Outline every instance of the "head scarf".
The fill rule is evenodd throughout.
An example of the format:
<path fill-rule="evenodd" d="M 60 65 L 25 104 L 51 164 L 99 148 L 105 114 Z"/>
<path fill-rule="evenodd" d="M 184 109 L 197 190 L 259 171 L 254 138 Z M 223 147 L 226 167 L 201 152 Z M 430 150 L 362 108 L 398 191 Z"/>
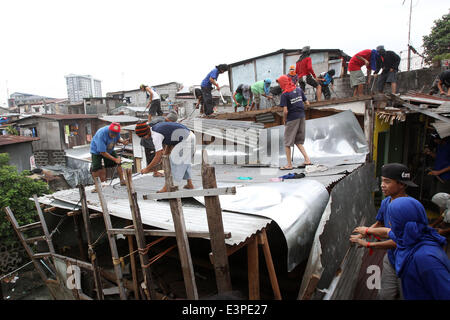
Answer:
<path fill-rule="evenodd" d="M 277 80 L 280 86 L 283 91 L 283 93 L 291 92 L 295 90 L 296 88 L 295 84 L 292 81 L 287 75 L 281 75 Z"/>
<path fill-rule="evenodd" d="M 392 201 L 388 207 L 387 210 L 392 226 L 389 236 L 396 243 L 397 247 L 395 251 L 395 267 L 397 275 L 401 277 L 406 266 L 408 265 L 417 249 L 424 245 L 437 246 L 441 247 L 446 244 L 446 239 L 438 234 L 436 230 L 428 226 L 428 219 L 424 208 L 420 202 L 411 197 L 401 197 Z"/>

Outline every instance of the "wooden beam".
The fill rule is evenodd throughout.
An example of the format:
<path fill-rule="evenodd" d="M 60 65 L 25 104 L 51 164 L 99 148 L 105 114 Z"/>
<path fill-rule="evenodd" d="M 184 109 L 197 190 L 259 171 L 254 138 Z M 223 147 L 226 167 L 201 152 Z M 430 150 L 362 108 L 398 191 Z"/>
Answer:
<path fill-rule="evenodd" d="M 182 208 L 181 199 L 171 199 L 169 200 L 176 236 L 178 250 L 182 268 L 184 281 L 186 289 L 187 298 L 193 300 L 198 300 L 198 295 L 190 250 Z M 169 192 L 177 191 L 178 187 L 174 187 L 169 157 L 168 155 L 163 155 L 162 161 L 165 174 L 166 185 Z"/>
<path fill-rule="evenodd" d="M 221 207 L 218 195 L 212 196 L 205 196 L 205 204 L 212 251 L 214 258 L 214 268 L 216 277 L 216 281 L 219 294 L 232 291 L 231 279 L 230 275 L 227 252 L 225 241 Z M 217 186 L 215 172 L 215 168 L 203 162 L 202 169 L 202 180 L 204 190 L 211 188 L 217 190 Z"/>
<path fill-rule="evenodd" d="M 138 250 L 145 250 L 146 246 L 145 237 L 140 211 L 137 201 L 137 196 L 132 184 L 132 173 L 131 169 L 125 169 L 125 178 L 132 216 L 134 229 Z M 153 280 L 151 272 L 149 265 L 149 259 L 147 254 L 139 254 L 144 281 L 148 295 L 148 299 L 155 300 L 155 293 L 152 284 L 153 284 Z"/>
<path fill-rule="evenodd" d="M 135 299 L 138 300 L 140 299 L 139 294 L 139 289 L 137 277 L 136 263 L 134 254 L 132 254 L 134 251 L 134 241 L 133 236 L 127 234 L 128 246 L 129 244 L 130 262 L 132 274 L 133 288 Z"/>
<path fill-rule="evenodd" d="M 256 237 L 251 241 L 247 245 L 248 269 L 248 278 L 249 296 L 249 300 L 260 300 L 259 275 L 258 247 L 257 239 Z"/>
<path fill-rule="evenodd" d="M 173 237 L 177 236 L 175 231 L 163 230 L 148 230 L 144 229 L 144 235 L 147 236 L 169 236 Z M 205 232 L 194 231 L 190 232 L 187 232 L 187 236 L 191 238 L 209 238 L 210 236 L 209 232 Z M 113 233 L 116 234 L 131 235 L 135 235 L 135 233 L 134 229 L 125 229 L 116 228 L 109 230 Z M 223 236 L 227 239 L 231 238 L 231 233 L 229 232 L 225 232 Z"/>
<path fill-rule="evenodd" d="M 119 288 L 119 292 L 121 300 L 126 300 L 127 298 L 124 286 L 123 285 L 123 276 L 120 264 L 119 263 L 119 256 L 116 243 L 114 234 L 109 231 L 112 227 L 112 224 L 107 205 L 107 203 L 103 195 L 101 183 L 100 179 L 97 177 L 95 177 L 94 180 L 96 187 L 97 192 L 102 208 L 104 221 L 108 237 L 114 269 L 116 276 L 116 282 Z"/>
<path fill-rule="evenodd" d="M 97 261 L 95 249 L 93 245 L 93 241 L 92 230 L 90 220 L 89 212 L 85 190 L 84 185 L 79 185 L 80 200 L 81 204 L 81 209 L 88 245 L 88 255 L 90 260 L 93 267 L 94 281 L 97 293 L 98 300 L 104 300 L 103 289 L 100 276 L 99 267 Z"/>
<path fill-rule="evenodd" d="M 49 250 L 51 253 L 55 253 L 55 251 L 51 238 L 50 234 L 48 230 L 47 225 L 44 218 L 41 207 L 38 201 L 37 195 L 35 194 L 34 193 L 33 197 L 41 225 L 46 239 Z"/>
<path fill-rule="evenodd" d="M 266 263 L 274 295 L 275 300 L 280 300 L 282 299 L 276 274 L 271 254 L 267 236 L 266 231 L 264 228 L 261 233 L 258 234 L 258 238 L 259 242 L 263 247 L 263 250 Z"/>
<path fill-rule="evenodd" d="M 236 187 L 222 187 L 222 188 L 189 190 L 185 190 L 172 192 L 160 193 L 152 193 L 147 195 L 143 195 L 143 199 L 146 200 L 168 199 L 187 198 L 196 197 L 209 196 L 228 195 L 232 195 L 236 194 Z"/>

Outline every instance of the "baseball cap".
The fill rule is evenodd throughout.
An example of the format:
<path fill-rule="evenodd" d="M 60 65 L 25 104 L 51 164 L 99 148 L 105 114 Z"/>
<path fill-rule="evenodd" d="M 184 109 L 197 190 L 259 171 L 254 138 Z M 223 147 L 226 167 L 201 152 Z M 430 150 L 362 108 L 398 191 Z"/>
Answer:
<path fill-rule="evenodd" d="M 150 128 L 148 124 L 146 122 L 136 123 L 135 131 L 137 136 L 142 137 L 146 135 L 150 132 Z"/>
<path fill-rule="evenodd" d="M 113 122 L 109 127 L 109 131 L 115 132 L 116 133 L 120 133 L 120 124 L 117 122 Z"/>
<path fill-rule="evenodd" d="M 411 174 L 409 169 L 405 165 L 398 163 L 390 163 L 382 166 L 381 171 L 381 176 L 387 178 L 395 180 L 408 186 L 414 187 L 418 187 L 417 186 L 411 179 Z"/>

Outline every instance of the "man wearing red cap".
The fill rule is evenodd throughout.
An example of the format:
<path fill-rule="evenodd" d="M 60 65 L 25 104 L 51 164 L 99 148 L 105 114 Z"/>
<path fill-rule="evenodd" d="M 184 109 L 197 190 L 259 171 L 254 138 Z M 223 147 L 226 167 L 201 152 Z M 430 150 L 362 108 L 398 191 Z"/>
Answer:
<path fill-rule="evenodd" d="M 92 174 L 95 180 L 98 176 L 102 182 L 106 181 L 106 167 L 113 167 L 117 165 L 117 169 L 121 183 L 121 185 L 125 185 L 125 181 L 122 169 L 120 165 L 121 160 L 114 150 L 114 145 L 118 142 L 124 145 L 128 145 L 128 140 L 120 137 L 120 123 L 111 123 L 111 125 L 100 128 L 95 134 L 91 142 L 90 150 L 92 162 L 91 168 Z M 102 159 L 104 163 L 104 167 L 102 164 Z"/>

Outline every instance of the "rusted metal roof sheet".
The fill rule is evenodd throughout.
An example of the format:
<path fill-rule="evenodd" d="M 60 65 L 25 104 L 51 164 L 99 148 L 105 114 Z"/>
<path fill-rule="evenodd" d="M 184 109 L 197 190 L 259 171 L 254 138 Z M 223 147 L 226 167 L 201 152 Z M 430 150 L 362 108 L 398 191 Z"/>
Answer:
<path fill-rule="evenodd" d="M 0 146 L 14 144 L 28 142 L 37 141 L 35 140 L 40 140 L 40 138 L 36 137 L 21 136 L 11 135 L 0 135 Z"/>

